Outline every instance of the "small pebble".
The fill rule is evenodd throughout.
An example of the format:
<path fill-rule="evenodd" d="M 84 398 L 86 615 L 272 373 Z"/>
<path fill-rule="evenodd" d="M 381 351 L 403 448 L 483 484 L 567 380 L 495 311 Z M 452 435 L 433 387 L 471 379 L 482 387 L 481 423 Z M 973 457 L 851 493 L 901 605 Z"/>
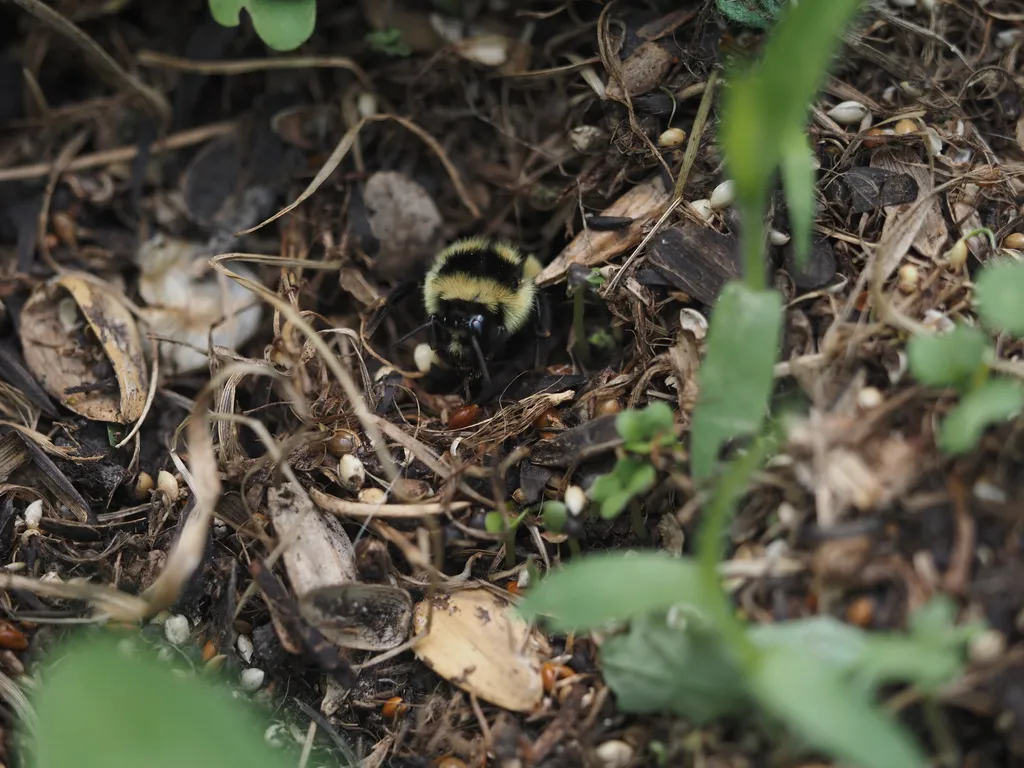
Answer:
<path fill-rule="evenodd" d="M 634 755 L 635 750 L 626 742 L 619 740 L 611 740 L 603 743 L 596 748 L 595 753 L 599 763 L 602 768 L 626 768 L 630 763 Z"/>

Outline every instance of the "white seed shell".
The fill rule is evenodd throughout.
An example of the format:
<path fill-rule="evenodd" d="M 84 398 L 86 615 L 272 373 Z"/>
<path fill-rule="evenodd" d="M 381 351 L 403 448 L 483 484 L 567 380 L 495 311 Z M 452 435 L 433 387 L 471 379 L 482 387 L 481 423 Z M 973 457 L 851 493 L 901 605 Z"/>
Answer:
<path fill-rule="evenodd" d="M 838 124 L 846 126 L 859 124 L 868 113 L 868 109 L 862 104 L 856 101 L 844 101 L 837 105 L 827 112 L 827 115 Z"/>
<path fill-rule="evenodd" d="M 735 196 L 733 180 L 726 180 L 719 184 L 714 190 L 709 200 L 710 205 L 713 210 L 721 210 L 731 205 Z"/>

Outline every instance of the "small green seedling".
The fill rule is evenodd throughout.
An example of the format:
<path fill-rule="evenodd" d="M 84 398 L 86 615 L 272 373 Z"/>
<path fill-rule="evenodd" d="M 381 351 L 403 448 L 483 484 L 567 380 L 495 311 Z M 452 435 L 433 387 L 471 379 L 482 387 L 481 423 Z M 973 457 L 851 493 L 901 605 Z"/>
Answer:
<path fill-rule="evenodd" d="M 654 487 L 658 472 L 651 460 L 653 452 L 681 448 L 675 433 L 674 415 L 672 409 L 665 403 L 659 401 L 650 404 L 643 410 L 622 412 L 616 418 L 616 428 L 623 441 L 622 450 L 616 463 L 611 472 L 598 478 L 590 489 L 590 498 L 599 505 L 599 515 L 605 519 L 617 518 L 628 506 L 632 512 L 634 530 L 640 538 L 645 538 L 646 534 L 639 507 L 635 500 Z"/>
<path fill-rule="evenodd" d="M 208 0 L 211 14 L 217 23 L 227 27 L 239 26 L 241 10 L 245 9 L 251 18 L 255 31 L 268 47 L 280 51 L 290 51 L 299 47 L 311 37 L 316 24 L 316 0 Z"/>
<path fill-rule="evenodd" d="M 996 352 L 987 334 L 980 328 L 958 322 L 949 333 L 913 336 L 907 347 L 909 369 L 920 382 L 929 386 L 953 389 L 959 395 L 958 403 L 939 426 L 938 444 L 948 454 L 961 454 L 973 448 L 989 426 L 1016 416 L 1024 409 L 1024 385 L 1016 379 L 993 374 L 991 368 Z M 979 317 L 989 329 L 1024 339 L 1024 308 L 1018 300 L 1024 290 L 1024 263 L 1008 260 L 999 260 L 984 266 L 975 282 L 975 303 Z"/>
<path fill-rule="evenodd" d="M 412 51 L 403 39 L 401 29 L 390 27 L 385 29 L 372 31 L 365 35 L 365 42 L 371 49 L 381 54 L 393 57 L 407 57 L 411 55 Z"/>

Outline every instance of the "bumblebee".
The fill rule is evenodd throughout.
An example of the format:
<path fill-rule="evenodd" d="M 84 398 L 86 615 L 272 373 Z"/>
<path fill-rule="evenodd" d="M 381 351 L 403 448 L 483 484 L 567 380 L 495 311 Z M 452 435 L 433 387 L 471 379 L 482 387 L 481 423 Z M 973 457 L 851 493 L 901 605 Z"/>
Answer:
<path fill-rule="evenodd" d="M 537 290 L 533 279 L 540 267 L 536 259 L 526 257 L 510 243 L 474 236 L 454 242 L 438 253 L 423 282 L 422 297 L 435 353 L 450 367 L 464 371 L 476 366 L 485 382 L 490 382 L 488 364 L 504 352 L 508 341 L 525 327 L 537 309 Z"/>

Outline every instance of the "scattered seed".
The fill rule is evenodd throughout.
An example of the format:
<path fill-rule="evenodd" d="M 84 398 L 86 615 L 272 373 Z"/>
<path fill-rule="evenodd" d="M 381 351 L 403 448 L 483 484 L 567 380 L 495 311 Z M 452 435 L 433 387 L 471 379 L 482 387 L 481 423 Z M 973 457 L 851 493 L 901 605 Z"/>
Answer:
<path fill-rule="evenodd" d="M 1024 250 L 1024 233 L 1014 232 L 1006 236 L 1003 241 L 1002 247 L 1007 249 L 1018 250 Z"/>
<path fill-rule="evenodd" d="M 625 768 L 629 765 L 633 758 L 635 750 L 626 742 L 619 740 L 611 740 L 603 743 L 596 748 L 595 753 L 601 768 Z"/>
<path fill-rule="evenodd" d="M 423 373 L 427 373 L 437 361 L 437 355 L 431 346 L 426 343 L 420 343 L 415 347 L 414 354 L 414 359 L 417 370 Z"/>
<path fill-rule="evenodd" d="M 482 411 L 481 407 L 475 404 L 466 404 L 454 410 L 448 420 L 447 427 L 451 430 L 458 430 L 465 429 L 474 424 L 479 420 Z"/>
<path fill-rule="evenodd" d="M 252 640 L 248 635 L 242 634 L 238 636 L 236 643 L 236 647 L 243 660 L 247 663 L 251 663 L 254 655 L 254 645 Z"/>
<path fill-rule="evenodd" d="M 38 528 L 43 515 L 43 504 L 42 500 L 35 500 L 28 504 L 24 512 L 24 517 L 26 525 L 29 529 L 34 529 Z"/>
<path fill-rule="evenodd" d="M 862 103 L 855 101 L 844 101 L 837 105 L 826 113 L 833 120 L 840 125 L 854 125 L 860 123 L 868 113 L 868 109 Z"/>
<path fill-rule="evenodd" d="M 727 180 L 722 182 L 715 188 L 710 197 L 709 201 L 710 207 L 714 210 L 721 210 L 731 205 L 735 197 L 735 186 L 733 180 Z"/>
<path fill-rule="evenodd" d="M 919 270 L 914 264 L 905 264 L 898 269 L 898 287 L 901 292 L 908 294 L 912 293 L 917 289 L 919 281 Z"/>
<path fill-rule="evenodd" d="M 178 614 L 174 614 L 167 618 L 164 624 L 164 631 L 167 641 L 176 646 L 181 645 L 188 641 L 190 634 L 190 625 L 188 619 L 184 615 Z"/>
<path fill-rule="evenodd" d="M 771 245 L 778 247 L 784 246 L 790 242 L 791 238 L 790 234 L 772 229 L 769 234 L 769 241 Z"/>
<path fill-rule="evenodd" d="M 969 644 L 968 653 L 970 659 L 973 663 L 982 665 L 994 663 L 1006 652 L 1007 640 L 1003 633 L 994 629 L 987 629 L 972 639 Z"/>
<path fill-rule="evenodd" d="M 24 650 L 29 646 L 28 638 L 24 632 L 11 622 L 4 620 L 0 620 L 0 648 L 8 650 Z"/>
<path fill-rule="evenodd" d="M 875 127 L 877 128 L 872 128 L 865 132 L 863 141 L 862 142 L 865 147 L 872 148 L 883 146 L 886 142 L 888 137 L 893 135 L 893 131 Z"/>
<path fill-rule="evenodd" d="M 134 493 L 137 500 L 144 500 L 148 498 L 155 485 L 153 478 L 148 472 L 143 471 L 138 474 Z"/>
<path fill-rule="evenodd" d="M 158 474 L 157 483 L 157 488 L 166 496 L 169 501 L 176 501 L 179 496 L 179 486 L 175 477 L 169 472 L 165 470 L 161 470 Z"/>
<path fill-rule="evenodd" d="M 359 458 L 352 454 L 346 454 L 341 457 L 338 470 L 341 483 L 350 490 L 357 491 L 364 485 L 366 477 L 366 472 L 363 463 Z"/>
<path fill-rule="evenodd" d="M 251 667 L 242 671 L 240 678 L 240 683 L 242 690 L 248 693 L 252 693 L 260 689 L 263 685 L 267 674 L 261 668 Z"/>
<path fill-rule="evenodd" d="M 370 504 L 384 504 L 387 499 L 387 494 L 379 488 L 372 487 L 360 490 L 358 494 L 358 499 L 361 503 Z"/>
<path fill-rule="evenodd" d="M 346 429 L 340 429 L 335 431 L 327 441 L 326 446 L 329 453 L 336 458 L 355 452 L 358 448 L 360 444 L 356 434 Z"/>
<path fill-rule="evenodd" d="M 581 487 L 577 485 L 570 485 L 566 490 L 564 496 L 564 501 L 566 508 L 570 515 L 577 517 L 587 508 L 587 498 L 585 493 Z"/>
<path fill-rule="evenodd" d="M 962 238 L 959 238 L 954 245 L 943 255 L 949 268 L 957 271 L 963 268 L 966 263 L 969 253 L 966 241 Z"/>
<path fill-rule="evenodd" d="M 882 393 L 875 387 L 868 386 L 863 388 L 858 392 L 857 399 L 858 406 L 866 410 L 878 407 L 883 401 Z"/>
<path fill-rule="evenodd" d="M 916 122 L 908 118 L 901 119 L 894 125 L 893 130 L 895 134 L 900 136 L 915 133 L 919 130 L 919 128 Z"/>
<path fill-rule="evenodd" d="M 711 205 L 710 199 L 697 199 L 689 203 L 699 218 L 705 222 L 711 221 L 714 215 L 714 211 Z"/>
<path fill-rule="evenodd" d="M 874 601 L 871 597 L 861 596 L 852 601 L 847 608 L 846 613 L 846 619 L 848 623 L 863 629 L 870 627 L 874 617 Z"/>
<path fill-rule="evenodd" d="M 664 148 L 674 148 L 680 146 L 685 142 L 687 135 L 685 131 L 679 128 L 670 128 L 661 133 L 658 139 L 658 146 Z"/>
<path fill-rule="evenodd" d="M 403 701 L 402 697 L 395 696 L 388 699 L 382 707 L 382 715 L 387 719 L 394 719 L 402 716 L 407 713 L 409 708 L 407 704 Z"/>

